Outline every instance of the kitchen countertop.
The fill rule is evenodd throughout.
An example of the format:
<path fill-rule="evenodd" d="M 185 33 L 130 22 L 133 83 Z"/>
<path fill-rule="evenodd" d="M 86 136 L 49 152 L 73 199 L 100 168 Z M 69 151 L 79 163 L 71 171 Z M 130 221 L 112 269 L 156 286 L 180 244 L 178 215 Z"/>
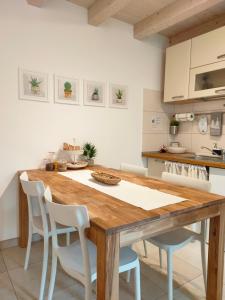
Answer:
<path fill-rule="evenodd" d="M 148 158 L 154 158 L 162 160 L 172 161 L 177 162 L 201 166 L 218 168 L 225 169 L 225 161 L 219 158 L 209 157 L 202 157 L 197 156 L 193 153 L 176 154 L 168 153 L 162 153 L 154 151 L 148 151 L 146 152 L 142 152 L 142 156 Z"/>

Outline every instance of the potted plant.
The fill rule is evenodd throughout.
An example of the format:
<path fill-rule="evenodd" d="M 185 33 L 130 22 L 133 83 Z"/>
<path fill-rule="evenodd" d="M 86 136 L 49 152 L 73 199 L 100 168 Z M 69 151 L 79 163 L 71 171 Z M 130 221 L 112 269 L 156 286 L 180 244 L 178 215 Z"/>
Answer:
<path fill-rule="evenodd" d="M 170 122 L 170 134 L 172 135 L 176 135 L 178 133 L 179 125 L 179 121 L 176 120 L 174 116 L 173 117 Z"/>
<path fill-rule="evenodd" d="M 40 83 L 42 82 L 37 80 L 39 79 L 31 77 L 31 80 L 29 82 L 31 85 L 31 90 L 33 94 L 39 94 L 40 92 Z"/>
<path fill-rule="evenodd" d="M 124 92 L 120 89 L 118 89 L 118 91 L 116 93 L 116 98 L 117 96 L 116 102 L 118 103 L 122 103 L 123 93 Z"/>
<path fill-rule="evenodd" d="M 65 98 L 67 98 L 71 97 L 72 93 L 72 86 L 70 82 L 66 81 L 64 84 L 64 94 Z"/>
<path fill-rule="evenodd" d="M 99 100 L 99 92 L 98 88 L 95 88 L 93 93 L 92 96 L 92 100 L 96 100 L 94 101 Z"/>
<path fill-rule="evenodd" d="M 89 165 L 93 165 L 94 163 L 94 158 L 95 158 L 97 154 L 97 150 L 94 144 L 90 143 L 85 143 L 83 147 L 83 156 L 85 156 L 86 160 L 87 160 Z"/>

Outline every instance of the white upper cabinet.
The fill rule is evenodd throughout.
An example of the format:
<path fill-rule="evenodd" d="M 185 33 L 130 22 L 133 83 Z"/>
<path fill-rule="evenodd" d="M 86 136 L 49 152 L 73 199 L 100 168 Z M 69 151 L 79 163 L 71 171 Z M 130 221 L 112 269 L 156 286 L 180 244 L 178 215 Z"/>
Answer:
<path fill-rule="evenodd" d="M 196 37 L 192 39 L 191 61 L 191 68 L 193 68 L 225 60 L 225 26 L 220 28 L 212 31 L 202 35 Z"/>
<path fill-rule="evenodd" d="M 189 80 L 190 68 L 190 58 L 191 44 L 191 40 L 189 40 L 173 46 L 166 49 L 166 59 L 165 74 L 164 97 L 164 102 L 180 101 L 183 100 L 188 99 Z"/>

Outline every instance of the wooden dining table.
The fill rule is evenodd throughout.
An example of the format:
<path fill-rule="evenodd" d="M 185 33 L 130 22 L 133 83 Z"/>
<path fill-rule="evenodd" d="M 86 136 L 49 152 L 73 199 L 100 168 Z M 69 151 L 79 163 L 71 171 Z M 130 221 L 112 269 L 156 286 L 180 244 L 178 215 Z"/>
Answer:
<path fill-rule="evenodd" d="M 220 195 L 204 192 L 199 190 L 175 185 L 156 179 L 148 177 L 143 177 L 113 169 L 100 166 L 93 166 L 88 169 L 95 171 L 101 171 L 118 176 L 123 180 L 173 195 L 184 198 L 184 201 L 174 204 L 150 210 L 146 210 L 123 201 L 66 177 L 56 172 L 50 172 L 43 170 L 31 170 L 27 171 L 30 180 L 39 180 L 43 181 L 45 185 L 50 187 L 52 192 L 54 201 L 63 204 L 74 204 L 87 206 L 90 217 L 90 227 L 87 233 L 88 238 L 96 244 L 97 248 L 97 300 L 119 300 L 119 276 L 118 272 L 119 256 L 119 249 L 126 245 L 130 245 L 134 242 L 176 229 L 180 227 L 206 219 L 210 219 L 208 259 L 207 295 L 206 300 L 222 300 L 224 256 L 225 203 L 225 197 Z M 20 225 L 19 238 L 19 243 L 20 247 L 26 247 L 28 235 L 28 215 L 27 200 L 20 185 L 19 210 L 19 221 Z"/>

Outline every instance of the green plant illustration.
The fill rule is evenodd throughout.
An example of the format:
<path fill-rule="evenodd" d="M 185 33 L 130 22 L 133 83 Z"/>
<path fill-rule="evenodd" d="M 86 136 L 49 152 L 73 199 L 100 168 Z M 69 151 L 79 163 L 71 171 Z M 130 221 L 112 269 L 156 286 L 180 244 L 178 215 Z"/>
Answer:
<path fill-rule="evenodd" d="M 123 96 L 123 91 L 121 89 L 118 89 L 117 93 L 116 91 L 116 95 L 117 99 L 121 100 Z"/>
<path fill-rule="evenodd" d="M 64 84 L 64 92 L 72 92 L 72 84 L 70 82 L 66 81 Z"/>
<path fill-rule="evenodd" d="M 65 98 L 70 98 L 72 94 L 72 84 L 68 81 L 67 80 L 64 84 L 64 94 Z"/>
<path fill-rule="evenodd" d="M 95 88 L 92 94 L 92 100 L 99 100 L 99 89 L 97 88 Z"/>
<path fill-rule="evenodd" d="M 91 159 L 95 158 L 97 154 L 97 150 L 94 144 L 88 142 L 84 144 L 83 149 L 83 154 L 87 159 Z"/>
<path fill-rule="evenodd" d="M 31 77 L 31 80 L 28 82 L 30 83 L 32 87 L 38 88 L 41 83 L 42 82 L 37 80 L 39 79 Z"/>
<path fill-rule="evenodd" d="M 95 95 L 99 96 L 99 92 L 98 88 L 95 88 L 93 94 L 94 95 Z"/>

